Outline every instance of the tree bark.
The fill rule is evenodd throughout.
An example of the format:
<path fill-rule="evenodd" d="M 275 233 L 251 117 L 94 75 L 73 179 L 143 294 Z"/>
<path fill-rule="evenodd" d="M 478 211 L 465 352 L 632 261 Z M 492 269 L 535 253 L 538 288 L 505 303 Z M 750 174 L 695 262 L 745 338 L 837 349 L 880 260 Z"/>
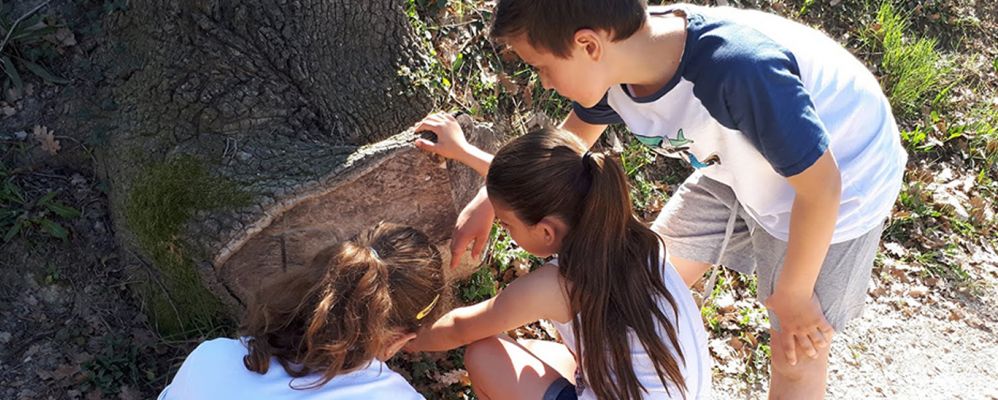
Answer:
<path fill-rule="evenodd" d="M 381 219 L 413 225 L 441 242 L 447 239 L 457 212 L 480 182 L 461 167 L 438 168 L 438 163 L 413 148 L 408 128 L 433 108 L 429 88 L 414 83 L 430 70 L 400 0 L 135 0 L 109 24 L 107 48 L 99 59 L 113 79 L 114 122 L 101 158 L 110 189 L 112 210 L 120 242 L 159 269 L 153 247 L 163 247 L 190 260 L 203 284 L 234 311 L 238 311 L 258 284 L 271 275 L 305 264 L 318 249 L 347 238 Z M 180 230 L 164 238 L 143 241 L 136 227 L 150 221 L 138 221 L 128 210 L 142 181 L 157 164 L 189 156 L 205 167 L 211 176 L 229 183 L 249 198 L 249 204 L 195 210 Z M 490 129 L 468 128 L 486 147 L 496 141 Z M 167 293 L 175 298 L 184 293 Z"/>

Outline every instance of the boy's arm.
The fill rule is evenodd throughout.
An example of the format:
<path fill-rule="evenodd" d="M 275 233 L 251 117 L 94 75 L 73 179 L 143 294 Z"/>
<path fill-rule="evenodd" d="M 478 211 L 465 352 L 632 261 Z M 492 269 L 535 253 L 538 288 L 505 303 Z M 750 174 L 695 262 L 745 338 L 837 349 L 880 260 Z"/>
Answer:
<path fill-rule="evenodd" d="M 445 351 L 489 337 L 540 319 L 548 319 L 568 313 L 567 297 L 563 290 L 552 290 L 553 287 L 561 287 L 557 266 L 546 265 L 514 281 L 495 297 L 477 304 L 452 310 L 443 316 L 430 326 L 420 331 L 418 336 L 405 347 L 409 351 Z"/>
<path fill-rule="evenodd" d="M 591 124 L 584 121 L 572 110 L 561 124 L 560 128 L 573 133 L 580 137 L 586 144 L 590 148 L 594 145 L 606 128 L 608 126 L 604 124 Z"/>
<path fill-rule="evenodd" d="M 811 343 L 822 348 L 829 344 L 833 330 L 824 317 L 819 303 L 813 293 L 816 280 L 828 250 L 836 224 L 841 196 L 841 175 L 831 150 L 827 150 L 816 162 L 799 174 L 787 178 L 796 193 L 791 212 L 788 246 L 782 271 L 776 280 L 774 293 L 767 299 L 766 304 L 779 318 L 786 340 L 784 345 L 791 365 L 796 363 L 796 350 L 811 356 L 817 353 Z M 795 336 L 807 340 L 794 341 Z"/>

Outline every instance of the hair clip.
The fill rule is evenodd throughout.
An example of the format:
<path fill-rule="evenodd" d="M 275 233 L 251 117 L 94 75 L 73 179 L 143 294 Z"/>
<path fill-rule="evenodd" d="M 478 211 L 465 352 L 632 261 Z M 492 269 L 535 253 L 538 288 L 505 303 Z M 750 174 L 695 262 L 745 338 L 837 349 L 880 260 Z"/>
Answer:
<path fill-rule="evenodd" d="M 434 307 L 437 303 L 440 297 L 439 293 L 429 305 L 422 310 L 416 315 L 416 319 L 417 321 L 422 319 L 426 317 Z"/>

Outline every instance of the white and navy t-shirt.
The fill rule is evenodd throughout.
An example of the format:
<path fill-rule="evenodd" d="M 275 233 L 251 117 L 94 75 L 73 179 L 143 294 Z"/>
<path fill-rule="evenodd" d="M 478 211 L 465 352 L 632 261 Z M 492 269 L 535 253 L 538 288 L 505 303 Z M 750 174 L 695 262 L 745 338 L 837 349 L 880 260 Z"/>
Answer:
<path fill-rule="evenodd" d="M 809 27 L 763 12 L 722 7 L 702 7 L 683 4 L 660 9 L 650 8 L 651 17 L 680 10 L 687 15 L 687 36 L 683 55 L 674 78 L 658 91 L 647 97 L 634 97 L 625 85 L 613 85 L 600 103 L 588 110 L 575 103 L 574 112 L 584 121 L 595 124 L 625 123 L 641 142 L 656 149 L 658 153 L 686 159 L 701 174 L 730 186 L 747 212 L 771 235 L 787 241 L 794 190 L 785 179 L 806 170 L 829 148 L 837 159 L 842 178 L 842 199 L 832 243 L 855 239 L 877 226 L 888 215 L 899 192 L 906 158 L 891 109 L 876 79 L 861 62 L 827 36 Z"/>
<path fill-rule="evenodd" d="M 375 400 L 380 399 L 403 400 L 420 400 L 425 399 L 409 385 L 407 381 L 380 361 L 374 360 L 364 368 L 337 376 L 318 389 L 292 389 L 309 386 L 321 378 L 321 374 L 314 374 L 300 378 L 294 378 L 287 374 L 276 359 L 272 359 L 268 373 L 262 374 L 247 370 L 243 363 L 243 357 L 249 353 L 246 345 L 240 340 L 220 338 L 202 343 L 187 357 L 171 383 L 159 396 L 157 400 L 222 400 L 227 399 L 250 400 Z"/>

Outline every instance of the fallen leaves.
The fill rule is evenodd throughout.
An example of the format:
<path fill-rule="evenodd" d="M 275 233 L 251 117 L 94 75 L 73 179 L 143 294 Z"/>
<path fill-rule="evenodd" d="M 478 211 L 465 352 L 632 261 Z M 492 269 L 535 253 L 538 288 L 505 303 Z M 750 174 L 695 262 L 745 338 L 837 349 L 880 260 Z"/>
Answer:
<path fill-rule="evenodd" d="M 55 139 L 54 131 L 50 131 L 47 127 L 36 125 L 32 132 L 32 136 L 39 144 L 42 149 L 48 154 L 53 156 L 57 155 L 61 148 L 59 141 Z"/>

